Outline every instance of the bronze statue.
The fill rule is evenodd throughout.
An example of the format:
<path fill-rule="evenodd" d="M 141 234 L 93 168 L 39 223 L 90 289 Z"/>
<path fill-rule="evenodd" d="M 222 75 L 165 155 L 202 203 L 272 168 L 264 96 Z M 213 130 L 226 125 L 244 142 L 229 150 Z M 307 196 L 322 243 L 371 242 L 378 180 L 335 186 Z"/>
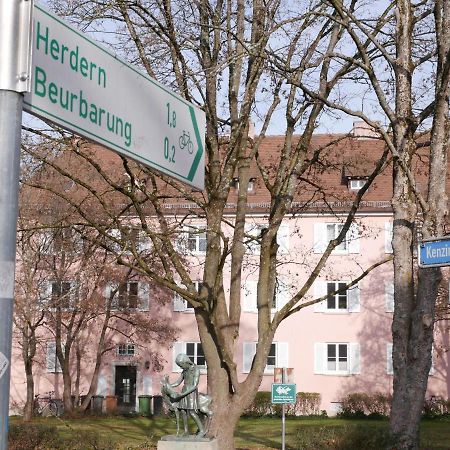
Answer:
<path fill-rule="evenodd" d="M 183 418 L 184 431 L 184 435 L 189 435 L 188 424 L 188 414 L 192 417 L 198 428 L 197 436 L 202 437 L 206 435 L 206 427 L 199 415 L 200 412 L 204 417 L 206 422 L 212 415 L 210 405 L 212 400 L 210 396 L 198 392 L 198 386 L 200 375 L 200 370 L 190 359 L 186 354 L 181 353 L 176 356 L 176 363 L 182 370 L 180 378 L 173 383 L 170 383 L 167 375 L 164 376 L 161 382 L 162 387 L 161 391 L 163 399 L 171 411 L 175 412 L 177 427 L 177 436 L 179 435 L 180 427 L 180 411 Z M 172 388 L 179 386 L 184 381 L 181 393 Z"/>

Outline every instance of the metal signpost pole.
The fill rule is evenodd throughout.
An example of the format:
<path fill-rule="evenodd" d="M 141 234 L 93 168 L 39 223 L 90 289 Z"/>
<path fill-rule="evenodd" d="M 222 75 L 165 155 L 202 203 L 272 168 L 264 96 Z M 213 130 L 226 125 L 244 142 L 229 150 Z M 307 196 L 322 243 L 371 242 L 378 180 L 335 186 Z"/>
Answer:
<path fill-rule="evenodd" d="M 2 0 L 0 4 L 0 450 L 7 450 L 7 441 L 9 406 L 10 369 L 12 336 L 14 281 L 14 275 L 16 248 L 16 225 L 17 221 L 20 156 L 20 145 L 23 93 L 28 89 L 30 52 L 29 42 L 30 36 L 32 1 Z"/>

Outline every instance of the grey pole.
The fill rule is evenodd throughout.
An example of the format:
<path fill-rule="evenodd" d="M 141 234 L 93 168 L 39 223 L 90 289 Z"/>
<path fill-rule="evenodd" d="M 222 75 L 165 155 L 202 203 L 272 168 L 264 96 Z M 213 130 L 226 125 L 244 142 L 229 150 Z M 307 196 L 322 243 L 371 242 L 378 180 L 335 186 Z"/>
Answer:
<path fill-rule="evenodd" d="M 7 449 L 7 439 L 9 408 L 10 369 L 11 353 L 13 310 L 14 276 L 16 245 L 16 226 L 18 210 L 18 192 L 20 149 L 20 137 L 22 110 L 22 94 L 12 91 L 0 90 L 0 360 L 0 367 L 4 368 L 0 378 L 0 450 Z"/>
<path fill-rule="evenodd" d="M 12 335 L 15 258 L 16 252 L 16 227 L 18 211 L 18 197 L 20 158 L 20 147 L 23 95 L 29 88 L 31 23 L 31 16 L 33 4 L 31 0 L 0 0 L 0 7 L 0 450 L 6 450 L 8 429 L 10 376 Z"/>

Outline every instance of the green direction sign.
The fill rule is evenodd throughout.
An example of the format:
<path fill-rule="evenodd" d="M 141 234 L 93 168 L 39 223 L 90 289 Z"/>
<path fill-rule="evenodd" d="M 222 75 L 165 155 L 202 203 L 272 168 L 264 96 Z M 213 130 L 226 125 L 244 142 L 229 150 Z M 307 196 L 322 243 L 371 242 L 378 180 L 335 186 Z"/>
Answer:
<path fill-rule="evenodd" d="M 296 404 L 296 384 L 286 383 L 272 383 L 271 396 L 271 402 L 274 404 Z"/>
<path fill-rule="evenodd" d="M 39 5 L 35 5 L 34 10 L 32 81 L 32 92 L 25 95 L 24 109 L 32 114 L 49 120 L 64 128 L 182 181 L 198 189 L 204 189 L 204 151 L 205 115 L 201 110 L 124 61 L 119 59 L 82 33 Z"/>

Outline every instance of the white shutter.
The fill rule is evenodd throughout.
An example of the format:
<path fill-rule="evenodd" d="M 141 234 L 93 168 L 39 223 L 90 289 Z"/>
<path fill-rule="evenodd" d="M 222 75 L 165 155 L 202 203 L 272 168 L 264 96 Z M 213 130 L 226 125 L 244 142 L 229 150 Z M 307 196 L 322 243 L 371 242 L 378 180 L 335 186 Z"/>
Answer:
<path fill-rule="evenodd" d="M 431 351 L 431 366 L 430 368 L 429 375 L 434 375 L 435 371 L 434 364 L 434 346 L 433 344 Z"/>
<path fill-rule="evenodd" d="M 148 250 L 151 248 L 151 244 L 152 244 L 151 240 L 146 233 L 142 230 L 140 230 L 138 236 L 138 250 L 139 252 L 143 252 Z"/>
<path fill-rule="evenodd" d="M 385 222 L 384 226 L 385 246 L 385 253 L 392 253 L 393 251 L 392 245 L 393 229 L 393 223 L 391 222 Z"/>
<path fill-rule="evenodd" d="M 314 373 L 317 374 L 324 374 L 326 371 L 327 348 L 327 343 L 315 343 L 314 346 Z"/>
<path fill-rule="evenodd" d="M 45 308 L 49 306 L 51 301 L 52 293 L 52 282 L 48 281 L 42 281 L 39 286 L 38 289 L 38 297 L 39 295 L 38 304 L 43 308 Z"/>
<path fill-rule="evenodd" d="M 139 299 L 138 302 L 138 306 L 139 310 L 144 311 L 149 311 L 150 287 L 148 283 L 139 282 L 138 285 L 138 295 Z"/>
<path fill-rule="evenodd" d="M 391 343 L 387 343 L 386 352 L 386 373 L 392 375 L 393 373 L 393 344 Z"/>
<path fill-rule="evenodd" d="M 449 306 L 450 304 L 450 281 L 449 279 L 448 288 L 448 296 L 447 300 Z"/>
<path fill-rule="evenodd" d="M 97 389 L 96 393 L 97 395 L 106 396 L 107 394 L 107 382 L 104 376 L 100 375 L 98 379 L 97 385 Z"/>
<path fill-rule="evenodd" d="M 118 307 L 118 283 L 116 283 L 108 282 L 105 288 L 105 301 L 106 305 L 108 303 L 113 292 L 114 292 L 114 297 L 112 300 L 111 305 L 111 309 L 117 309 Z"/>
<path fill-rule="evenodd" d="M 145 395 L 151 395 L 153 391 L 152 388 L 152 377 L 149 375 L 145 375 L 143 378 L 142 389 L 142 393 Z"/>
<path fill-rule="evenodd" d="M 251 280 L 247 280 L 243 286 L 243 297 L 244 295 L 243 310 L 246 312 L 257 312 L 257 281 Z"/>
<path fill-rule="evenodd" d="M 387 281 L 389 282 L 385 282 L 385 308 L 386 312 L 394 312 L 394 283 L 391 281 Z"/>
<path fill-rule="evenodd" d="M 287 284 L 282 281 L 278 278 L 278 281 L 276 289 L 276 306 L 277 310 L 278 310 L 282 309 L 289 300 L 289 290 Z"/>
<path fill-rule="evenodd" d="M 244 238 L 244 242 L 249 252 L 250 253 L 256 255 L 260 255 L 260 242 L 258 239 L 260 236 L 261 229 L 261 225 L 253 223 L 246 223 L 244 227 L 245 234 L 249 236 Z M 254 241 L 251 237 L 255 238 Z"/>
<path fill-rule="evenodd" d="M 243 345 L 243 373 L 249 373 L 251 369 L 253 361 L 256 351 L 256 343 L 254 342 L 244 342 Z"/>
<path fill-rule="evenodd" d="M 358 254 L 360 251 L 360 247 L 359 228 L 357 223 L 352 223 L 347 233 L 348 238 L 346 237 L 347 238 L 348 248 L 349 253 L 351 253 Z"/>
<path fill-rule="evenodd" d="M 361 373 L 360 364 L 360 344 L 358 343 L 350 343 L 349 346 L 349 357 L 350 355 L 349 364 L 349 373 L 354 374 L 359 374 Z"/>
<path fill-rule="evenodd" d="M 54 342 L 49 342 L 47 343 L 46 352 L 46 368 L 47 372 L 51 373 L 55 373 L 56 363 L 56 343 Z"/>
<path fill-rule="evenodd" d="M 323 280 L 317 279 L 314 283 L 314 298 L 316 299 L 321 297 L 327 294 L 327 282 Z M 314 304 L 314 312 L 326 312 L 327 308 L 327 299 L 326 299 L 322 301 Z"/>
<path fill-rule="evenodd" d="M 279 246 L 279 252 L 284 254 L 289 252 L 289 224 L 287 223 L 282 223 L 279 228 L 277 235 L 277 243 Z"/>
<path fill-rule="evenodd" d="M 37 237 L 38 253 L 46 255 L 52 254 L 53 252 L 53 232 L 49 231 L 42 231 L 38 233 Z"/>
<path fill-rule="evenodd" d="M 188 227 L 184 227 L 182 232 L 177 236 L 176 242 L 176 246 L 178 250 L 182 253 L 186 253 L 187 251 L 187 245 L 189 233 L 188 231 L 189 229 Z"/>
<path fill-rule="evenodd" d="M 121 237 L 121 233 L 119 229 L 109 229 L 107 233 L 111 238 L 108 242 L 110 249 L 114 252 L 119 252 L 121 246 L 120 243 Z"/>
<path fill-rule="evenodd" d="M 173 301 L 173 311 L 176 312 L 182 312 L 186 310 L 186 301 L 178 293 L 174 292 Z"/>
<path fill-rule="evenodd" d="M 288 343 L 286 342 L 277 342 L 276 345 L 276 367 L 286 368 L 289 367 L 289 350 Z"/>
<path fill-rule="evenodd" d="M 183 369 L 179 367 L 176 363 L 176 358 L 178 354 L 182 353 L 186 353 L 186 343 L 184 342 L 175 342 L 173 346 L 172 355 L 172 371 L 175 372 L 181 373 Z"/>
<path fill-rule="evenodd" d="M 326 223 L 315 223 L 314 226 L 314 253 L 324 253 L 325 250 L 328 244 Z"/>
<path fill-rule="evenodd" d="M 356 285 L 347 291 L 348 311 L 352 313 L 360 312 L 360 291 L 359 286 Z"/>

